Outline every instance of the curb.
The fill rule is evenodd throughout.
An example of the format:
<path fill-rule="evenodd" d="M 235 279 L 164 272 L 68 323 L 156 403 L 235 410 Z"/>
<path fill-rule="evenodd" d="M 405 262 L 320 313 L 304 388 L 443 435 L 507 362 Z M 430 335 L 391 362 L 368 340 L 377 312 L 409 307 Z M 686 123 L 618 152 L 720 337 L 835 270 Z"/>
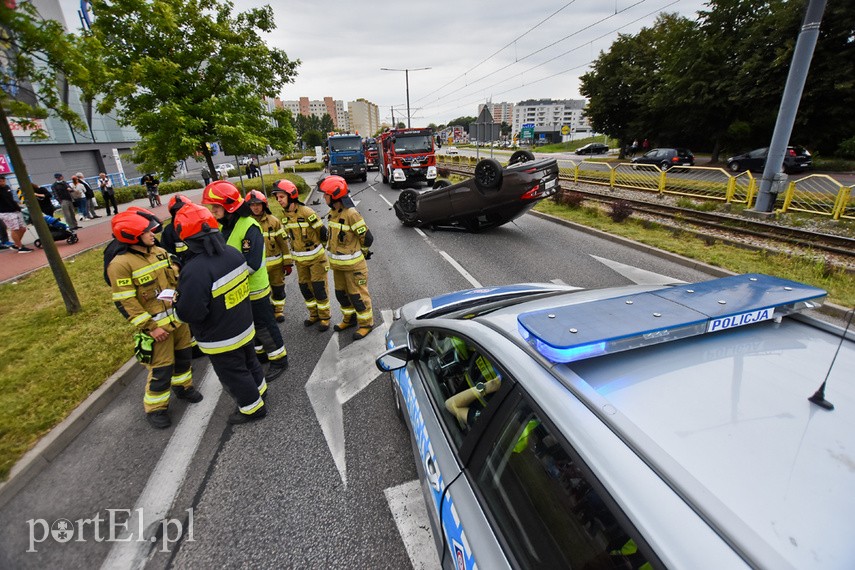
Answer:
<path fill-rule="evenodd" d="M 732 276 L 738 274 L 733 272 L 673 253 L 661 250 L 629 239 L 575 223 L 552 215 L 529 209 L 529 214 L 615 243 L 665 259 L 692 269 L 699 270 L 720 277 Z M 817 311 L 826 315 L 844 320 L 851 309 L 833 303 L 825 302 Z"/>
<path fill-rule="evenodd" d="M 0 509 L 10 500 L 34 477 L 48 466 L 132 380 L 139 370 L 135 369 L 137 361 L 131 358 L 78 406 L 59 424 L 52 429 L 42 438 L 19 460 L 14 464 L 6 481 L 0 484 Z"/>

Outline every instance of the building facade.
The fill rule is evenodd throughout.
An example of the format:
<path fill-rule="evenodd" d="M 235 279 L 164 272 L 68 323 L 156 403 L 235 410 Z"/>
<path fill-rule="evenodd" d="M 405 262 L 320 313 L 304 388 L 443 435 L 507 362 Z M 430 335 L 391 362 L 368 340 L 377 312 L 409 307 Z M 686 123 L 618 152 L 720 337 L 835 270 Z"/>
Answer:
<path fill-rule="evenodd" d="M 511 126 L 513 119 L 514 103 L 501 102 L 499 103 L 479 104 L 478 109 L 478 115 L 480 115 L 484 107 L 488 107 L 495 123 L 497 124 L 506 123 Z"/>
<path fill-rule="evenodd" d="M 315 116 L 320 119 L 325 114 L 329 114 L 332 119 L 335 130 L 349 131 L 351 128 L 347 110 L 343 101 L 339 100 L 335 100 L 331 97 L 325 97 L 321 100 L 311 100 L 307 97 L 301 97 L 297 100 L 292 100 L 276 101 L 281 103 L 282 108 L 288 109 L 294 115 Z"/>
<path fill-rule="evenodd" d="M 523 131 L 524 125 L 533 125 L 533 132 L 537 135 L 534 141 L 545 140 L 552 142 L 581 138 L 593 135 L 590 124 L 584 114 L 584 109 L 587 104 L 586 100 L 562 100 L 540 99 L 522 101 L 515 104 L 512 114 L 512 133 L 519 136 Z"/>
<path fill-rule="evenodd" d="M 348 102 L 348 108 L 349 122 L 351 131 L 359 134 L 365 137 L 372 137 L 380 130 L 381 126 L 379 116 L 379 107 L 363 98 L 360 98 L 355 101 Z"/>

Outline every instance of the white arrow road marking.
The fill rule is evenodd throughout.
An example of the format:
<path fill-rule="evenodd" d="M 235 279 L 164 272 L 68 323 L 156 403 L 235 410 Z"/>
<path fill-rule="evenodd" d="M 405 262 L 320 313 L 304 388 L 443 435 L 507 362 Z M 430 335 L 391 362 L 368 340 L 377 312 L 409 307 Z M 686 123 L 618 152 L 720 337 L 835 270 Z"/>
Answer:
<path fill-rule="evenodd" d="M 188 406 L 137 501 L 121 536 L 117 538 L 102 565 L 101 570 L 128 569 L 138 569 L 143 567 L 152 548 L 161 545 L 152 542 L 171 506 L 186 476 L 190 463 L 193 458 L 222 392 L 222 386 L 212 368 L 208 366 L 201 385 L 204 395 L 202 402 Z M 135 536 L 139 529 L 144 529 L 144 536 Z"/>
<path fill-rule="evenodd" d="M 394 487 L 385 489 L 384 493 L 390 509 L 412 564 L 414 570 L 432 570 L 440 568 L 437 552 L 424 500 L 418 479 Z"/>
<path fill-rule="evenodd" d="M 616 272 L 637 284 L 642 285 L 653 285 L 677 283 L 685 283 L 684 281 L 660 274 L 617 262 L 615 261 L 592 255 L 590 256 L 602 263 Z"/>
<path fill-rule="evenodd" d="M 374 364 L 374 359 L 386 349 L 385 337 L 392 319 L 392 312 L 385 309 L 382 313 L 383 321 L 368 336 L 340 350 L 338 333 L 334 333 L 314 369 L 306 385 L 307 393 L 343 483 L 347 485 L 346 474 L 345 447 L 342 406 L 356 395 L 380 375 Z"/>

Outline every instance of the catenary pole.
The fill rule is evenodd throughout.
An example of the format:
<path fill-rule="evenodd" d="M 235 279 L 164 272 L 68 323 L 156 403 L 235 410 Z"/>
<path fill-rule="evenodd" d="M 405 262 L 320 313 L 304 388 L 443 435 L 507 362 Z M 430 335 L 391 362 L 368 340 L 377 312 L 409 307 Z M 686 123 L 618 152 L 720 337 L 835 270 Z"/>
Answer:
<path fill-rule="evenodd" d="M 796 44 L 782 99 L 759 188 L 757 200 L 753 209 L 757 212 L 772 212 L 777 196 L 777 188 L 772 192 L 773 183 L 779 179 L 784 157 L 790 138 L 794 122 L 819 33 L 820 25 L 827 0 L 809 0 L 802 26 Z"/>
<path fill-rule="evenodd" d="M 385 68 L 381 68 L 381 70 L 388 71 L 401 71 L 405 72 L 406 97 L 407 105 L 407 128 L 411 128 L 410 117 L 410 107 L 409 90 L 408 77 L 409 71 L 417 71 L 428 70 L 433 69 L 430 67 L 426 67 L 422 68 L 418 68 L 412 69 L 408 68 L 402 69 Z"/>

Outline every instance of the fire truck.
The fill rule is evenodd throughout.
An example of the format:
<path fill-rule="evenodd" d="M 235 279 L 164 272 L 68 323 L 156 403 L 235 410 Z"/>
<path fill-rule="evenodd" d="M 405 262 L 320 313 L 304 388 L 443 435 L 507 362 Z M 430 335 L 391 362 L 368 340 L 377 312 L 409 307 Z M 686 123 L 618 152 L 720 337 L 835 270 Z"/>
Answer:
<path fill-rule="evenodd" d="M 373 138 L 365 138 L 363 141 L 363 149 L 365 156 L 366 165 L 368 170 L 375 168 L 379 171 L 380 169 L 380 160 L 377 139 Z"/>
<path fill-rule="evenodd" d="M 367 180 L 367 172 L 361 137 L 357 135 L 345 134 L 340 135 L 334 134 L 327 139 L 329 162 L 328 166 L 330 174 L 342 176 L 347 179 L 358 178 L 363 182 Z"/>
<path fill-rule="evenodd" d="M 389 130 L 381 134 L 378 139 L 380 145 L 381 159 L 381 173 L 383 182 L 397 188 L 408 186 L 416 186 L 423 181 L 432 185 L 437 176 L 433 131 L 429 127 L 420 129 L 397 129 Z"/>

